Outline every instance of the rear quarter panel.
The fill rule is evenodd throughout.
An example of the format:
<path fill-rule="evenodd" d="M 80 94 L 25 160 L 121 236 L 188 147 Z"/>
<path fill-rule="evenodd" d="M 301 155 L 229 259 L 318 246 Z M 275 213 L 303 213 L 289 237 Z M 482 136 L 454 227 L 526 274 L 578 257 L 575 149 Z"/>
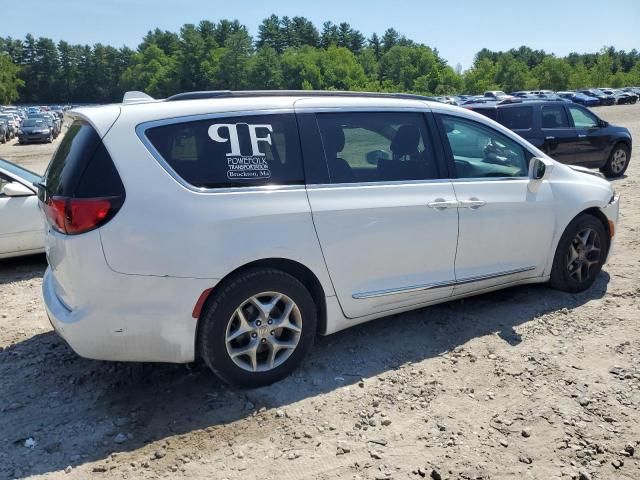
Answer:
<path fill-rule="evenodd" d="M 126 200 L 119 213 L 107 224 L 99 230 L 106 261 L 113 271 L 126 274 L 196 278 L 221 279 L 234 270 L 253 261 L 270 258 L 286 258 L 301 263 L 314 272 L 328 296 L 333 293 L 313 224 L 310 207 L 304 185 L 279 188 L 246 188 L 228 189 L 218 192 L 198 192 L 185 187 L 170 175 L 153 156 L 135 133 L 136 126 L 147 118 L 131 113 L 124 112 L 103 140 L 116 165 L 126 190 Z"/>

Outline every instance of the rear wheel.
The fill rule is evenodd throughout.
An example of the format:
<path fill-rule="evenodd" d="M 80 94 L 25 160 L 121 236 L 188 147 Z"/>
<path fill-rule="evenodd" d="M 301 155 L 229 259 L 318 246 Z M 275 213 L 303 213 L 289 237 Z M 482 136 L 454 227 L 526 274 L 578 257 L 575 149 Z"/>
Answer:
<path fill-rule="evenodd" d="M 590 214 L 581 214 L 568 225 L 560 240 L 555 254 L 550 281 L 551 286 L 557 289 L 573 293 L 584 291 L 592 285 L 600 272 L 605 261 L 609 245 L 609 238 L 601 221 Z"/>
<path fill-rule="evenodd" d="M 629 164 L 630 158 L 630 151 L 628 146 L 623 143 L 618 143 L 614 148 L 611 153 L 607 162 L 601 170 L 605 175 L 606 177 L 613 178 L 622 176 L 625 172 Z"/>
<path fill-rule="evenodd" d="M 282 271 L 269 269 L 256 269 L 244 272 L 230 279 L 208 303 L 200 319 L 199 342 L 200 352 L 206 363 L 216 375 L 229 384 L 252 388 L 270 384 L 287 376 L 299 365 L 312 346 L 316 330 L 316 307 L 312 297 L 303 284 L 294 277 Z"/>

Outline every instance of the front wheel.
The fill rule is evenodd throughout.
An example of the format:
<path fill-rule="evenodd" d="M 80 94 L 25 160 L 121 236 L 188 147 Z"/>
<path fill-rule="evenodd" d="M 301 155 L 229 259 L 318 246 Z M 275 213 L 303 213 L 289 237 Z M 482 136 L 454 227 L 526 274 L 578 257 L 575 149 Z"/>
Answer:
<path fill-rule="evenodd" d="M 581 214 L 570 223 L 563 234 L 558 244 L 551 273 L 550 286 L 563 291 L 574 293 L 583 291 L 591 287 L 600 272 L 605 261 L 609 246 L 609 237 L 602 223 L 592 215 L 586 214 Z"/>
<path fill-rule="evenodd" d="M 613 149 L 605 165 L 601 169 L 605 176 L 609 178 L 621 177 L 625 172 L 629 164 L 630 158 L 630 149 L 625 143 L 618 143 Z"/>
<path fill-rule="evenodd" d="M 254 269 L 242 273 L 228 280 L 218 293 L 207 304 L 200 320 L 199 345 L 201 355 L 212 371 L 225 382 L 239 387 L 252 388 L 270 384 L 287 376 L 298 367 L 312 346 L 316 331 L 316 306 L 310 293 L 300 281 L 285 272 L 271 269 Z"/>

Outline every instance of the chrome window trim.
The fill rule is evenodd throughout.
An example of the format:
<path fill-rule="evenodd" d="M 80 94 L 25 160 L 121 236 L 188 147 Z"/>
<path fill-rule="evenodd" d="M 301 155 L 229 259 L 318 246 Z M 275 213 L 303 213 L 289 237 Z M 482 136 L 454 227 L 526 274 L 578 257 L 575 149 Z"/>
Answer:
<path fill-rule="evenodd" d="M 424 107 L 381 106 L 379 107 L 367 106 L 302 106 L 299 107 L 295 105 L 301 101 L 307 99 L 298 99 L 294 104 L 295 113 L 336 113 L 336 112 L 348 114 L 349 113 L 363 113 L 372 112 L 391 113 L 395 112 L 400 113 L 423 113 L 421 114 L 431 113 L 432 111 L 429 105 L 425 103 Z"/>
<path fill-rule="evenodd" d="M 458 183 L 481 182 L 494 182 L 517 181 L 528 181 L 530 180 L 528 176 L 518 176 L 516 177 L 479 177 L 459 178 L 455 178 L 451 179 L 452 184 Z"/>
<path fill-rule="evenodd" d="M 136 135 L 147 150 L 170 176 L 183 187 L 193 192 L 203 194 L 255 193 L 264 193 L 271 192 L 305 190 L 305 183 L 290 185 L 269 185 L 211 188 L 203 188 L 192 185 L 181 177 L 162 156 L 148 139 L 145 133 L 148 129 L 156 127 L 219 118 L 260 115 L 295 114 L 294 108 L 283 108 L 281 109 L 242 110 L 219 112 L 208 114 L 201 114 L 181 116 L 148 121 L 138 124 L 135 128 Z"/>
<path fill-rule="evenodd" d="M 366 292 L 355 293 L 351 296 L 354 300 L 375 298 L 393 295 L 410 293 L 454 286 L 467 284 L 480 281 L 531 271 L 538 267 L 533 266 L 489 274 L 480 275 L 457 280 L 446 281 L 427 284 L 422 284 Z"/>

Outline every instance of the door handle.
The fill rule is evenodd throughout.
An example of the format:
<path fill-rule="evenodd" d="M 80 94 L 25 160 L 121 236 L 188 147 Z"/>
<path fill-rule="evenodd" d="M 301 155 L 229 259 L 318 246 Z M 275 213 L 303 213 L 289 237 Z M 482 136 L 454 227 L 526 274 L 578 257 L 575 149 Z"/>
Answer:
<path fill-rule="evenodd" d="M 471 199 L 464 201 L 458 202 L 460 203 L 460 207 L 473 209 L 474 210 L 486 205 L 486 201 L 477 199 L 478 198 L 471 198 Z"/>
<path fill-rule="evenodd" d="M 546 135 L 545 140 L 555 140 L 555 137 L 553 136 L 547 136 Z"/>
<path fill-rule="evenodd" d="M 456 208 L 459 206 L 459 202 L 454 200 L 446 200 L 441 198 L 437 198 L 436 200 L 427 204 L 428 207 L 433 208 L 437 210 L 443 210 L 449 208 Z"/>
<path fill-rule="evenodd" d="M 580 134 L 579 133 L 578 138 L 585 138 L 588 136 L 585 134 Z"/>

